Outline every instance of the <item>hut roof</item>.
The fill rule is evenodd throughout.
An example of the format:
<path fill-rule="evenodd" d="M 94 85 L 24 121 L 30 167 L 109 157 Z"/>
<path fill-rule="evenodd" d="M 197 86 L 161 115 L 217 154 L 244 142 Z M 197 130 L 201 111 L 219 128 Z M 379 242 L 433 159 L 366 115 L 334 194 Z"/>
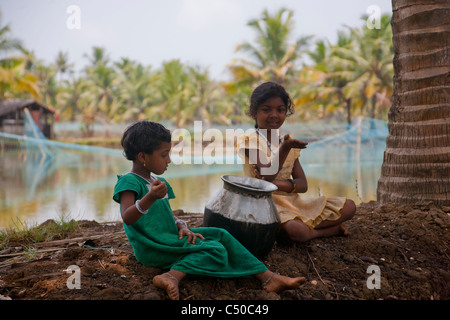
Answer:
<path fill-rule="evenodd" d="M 2 116 L 6 114 L 8 114 L 19 109 L 22 109 L 26 107 L 31 106 L 31 108 L 41 108 L 47 113 L 55 113 L 54 109 L 52 108 L 39 103 L 32 99 L 7 99 L 9 100 L 4 100 L 0 101 L 0 116 Z"/>

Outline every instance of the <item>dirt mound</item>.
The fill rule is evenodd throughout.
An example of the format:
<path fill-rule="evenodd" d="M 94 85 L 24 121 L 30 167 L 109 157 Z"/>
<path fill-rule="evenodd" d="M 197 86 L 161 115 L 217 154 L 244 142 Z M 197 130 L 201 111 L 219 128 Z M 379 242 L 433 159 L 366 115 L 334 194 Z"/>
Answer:
<path fill-rule="evenodd" d="M 280 294 L 268 293 L 261 290 L 259 282 L 254 278 L 236 279 L 220 279 L 187 277 L 180 284 L 180 298 L 190 300 L 228 299 L 252 300 L 256 299 L 265 300 L 331 299 L 351 300 L 368 299 L 404 299 L 449 300 L 449 214 L 450 208 L 436 206 L 431 203 L 405 206 L 381 205 L 373 202 L 360 205 L 354 219 L 345 225 L 352 234 L 348 237 L 337 237 L 317 239 L 290 247 L 276 244 L 270 253 L 263 261 L 272 271 L 291 276 L 304 276 L 309 280 L 300 289 L 287 291 Z M 167 295 L 152 285 L 152 278 L 164 270 L 141 265 L 135 259 L 120 222 L 104 224 L 82 220 L 79 225 L 79 230 L 65 239 L 37 245 L 30 261 L 25 261 L 24 247 L 17 246 L 0 251 L 0 298 L 20 299 L 81 300 L 118 299 L 122 300 L 147 299 L 167 299 Z M 202 222 L 201 214 L 186 214 L 179 211 L 175 214 L 188 220 L 191 226 L 200 226 Z M 75 282 L 71 276 L 80 271 L 79 289 L 74 288 Z"/>

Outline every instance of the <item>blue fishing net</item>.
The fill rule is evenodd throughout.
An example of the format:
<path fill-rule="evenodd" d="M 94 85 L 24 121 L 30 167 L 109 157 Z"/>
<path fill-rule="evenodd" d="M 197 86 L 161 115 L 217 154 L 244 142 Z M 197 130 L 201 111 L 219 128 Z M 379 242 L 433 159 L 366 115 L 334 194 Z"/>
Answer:
<path fill-rule="evenodd" d="M 19 213 L 27 202 L 35 204 L 34 199 L 51 202 L 56 198 L 76 197 L 77 192 L 92 193 L 94 209 L 101 215 L 110 209 L 112 189 L 116 181 L 116 174 L 129 171 L 130 163 L 123 155 L 122 150 L 67 143 L 47 139 L 37 127 L 29 113 L 25 112 L 24 136 L 0 132 L 0 214 L 12 210 Z M 286 123 L 280 133 L 289 133 L 295 138 L 309 142 L 307 148 L 301 151 L 300 161 L 308 178 L 319 179 L 328 183 L 348 183 L 355 185 L 364 180 L 377 181 L 380 173 L 388 131 L 386 122 L 369 118 L 357 118 L 350 128 L 347 124 L 336 124 L 318 123 L 312 124 Z M 208 176 L 219 176 L 217 186 L 221 185 L 220 175 L 229 173 L 242 174 L 242 166 L 234 150 L 224 153 L 191 156 L 187 155 L 188 160 L 179 165 L 174 164 L 180 161 L 176 154 L 172 154 L 172 164 L 163 176 L 171 181 L 175 179 L 189 179 L 190 189 L 198 183 L 202 184 L 200 177 Z M 253 126 L 239 126 L 215 127 L 225 137 L 226 129 L 237 129 L 248 130 Z M 371 189 L 376 189 L 376 183 L 372 182 Z M 72 200 L 59 200 L 68 202 L 68 208 Z M 179 182 L 181 188 L 187 182 Z M 185 190 L 177 190 L 179 195 Z M 127 126 L 122 125 L 121 131 Z M 189 132 L 194 132 L 190 127 Z"/>

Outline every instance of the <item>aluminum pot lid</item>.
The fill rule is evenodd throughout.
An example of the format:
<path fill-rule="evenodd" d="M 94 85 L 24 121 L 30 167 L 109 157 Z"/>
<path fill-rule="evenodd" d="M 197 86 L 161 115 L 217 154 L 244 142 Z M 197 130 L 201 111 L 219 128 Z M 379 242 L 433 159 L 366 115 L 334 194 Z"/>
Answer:
<path fill-rule="evenodd" d="M 272 183 L 264 180 L 248 177 L 232 175 L 223 175 L 221 178 L 223 181 L 236 187 L 242 189 L 250 191 L 255 192 L 269 193 L 278 190 L 278 187 Z"/>

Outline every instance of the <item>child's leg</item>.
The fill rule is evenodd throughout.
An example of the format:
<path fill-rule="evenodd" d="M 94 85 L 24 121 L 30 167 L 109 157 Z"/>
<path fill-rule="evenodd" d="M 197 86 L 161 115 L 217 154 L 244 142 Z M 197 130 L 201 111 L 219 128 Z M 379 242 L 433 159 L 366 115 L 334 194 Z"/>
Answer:
<path fill-rule="evenodd" d="M 345 221 L 352 219 L 356 211 L 356 207 L 355 203 L 351 200 L 347 199 L 343 207 L 340 212 L 341 213 L 341 217 L 337 220 L 331 221 L 327 220 L 323 221 L 317 226 L 315 228 L 316 230 L 319 229 L 327 228 L 339 225 Z"/>
<path fill-rule="evenodd" d="M 255 274 L 255 277 L 263 283 L 263 288 L 268 291 L 275 292 L 279 292 L 290 289 L 296 289 L 302 284 L 306 282 L 306 280 L 304 277 L 300 277 L 292 278 L 273 273 L 272 271 L 268 270 L 261 273 Z"/>
<path fill-rule="evenodd" d="M 332 236 L 337 235 L 348 235 L 349 233 L 342 224 L 342 222 L 349 220 L 353 217 L 356 211 L 356 205 L 351 199 L 347 199 L 341 211 L 341 216 L 338 220 L 332 221 L 325 220 L 320 223 L 315 229 L 311 229 L 299 219 L 295 219 L 287 222 L 281 225 L 280 231 L 282 238 L 292 242 L 304 242 L 315 238 Z"/>
<path fill-rule="evenodd" d="M 283 238 L 284 238 L 291 242 L 305 242 L 315 238 L 322 237 L 333 236 L 339 234 L 341 229 L 339 225 L 321 229 L 311 229 L 305 224 L 301 220 L 295 219 L 285 223 L 281 225 L 280 232 Z"/>
<path fill-rule="evenodd" d="M 186 273 L 173 269 L 168 272 L 160 275 L 158 275 L 153 278 L 153 284 L 158 288 L 165 290 L 169 296 L 171 300 L 179 300 L 179 283 L 186 275 Z"/>
<path fill-rule="evenodd" d="M 268 291 L 275 292 L 279 292 L 290 289 L 295 289 L 307 281 L 304 277 L 300 277 L 292 278 L 273 273 L 269 270 L 261 273 L 255 274 L 255 277 L 259 280 L 264 284 L 264 289 Z M 179 300 L 179 281 L 187 275 L 184 273 L 173 269 L 165 274 L 158 275 L 153 278 L 153 284 L 157 287 L 164 290 L 168 293 L 170 300 Z"/>

